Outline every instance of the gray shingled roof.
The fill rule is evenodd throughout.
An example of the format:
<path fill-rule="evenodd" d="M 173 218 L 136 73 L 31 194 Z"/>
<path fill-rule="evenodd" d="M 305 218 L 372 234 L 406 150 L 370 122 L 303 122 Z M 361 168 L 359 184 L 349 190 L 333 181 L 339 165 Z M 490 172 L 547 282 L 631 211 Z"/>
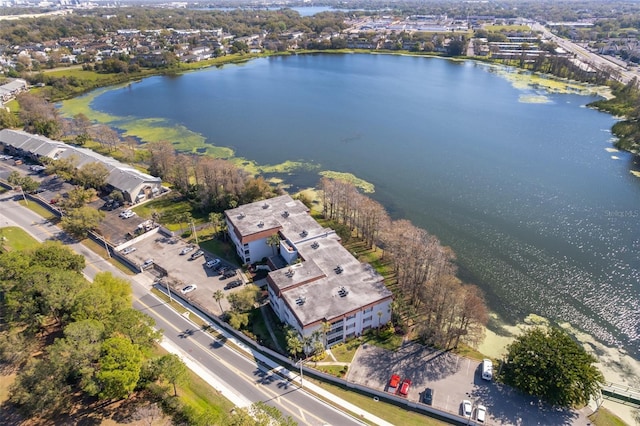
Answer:
<path fill-rule="evenodd" d="M 72 156 L 76 158 L 78 167 L 95 162 L 103 164 L 110 172 L 107 181 L 111 186 L 129 194 L 134 198 L 145 185 L 161 186 L 161 179 L 141 172 L 112 158 L 104 156 L 88 149 L 73 146 L 38 135 L 34 135 L 23 131 L 5 129 L 0 131 L 0 143 L 40 156 L 44 156 L 54 159 L 68 158 Z"/>

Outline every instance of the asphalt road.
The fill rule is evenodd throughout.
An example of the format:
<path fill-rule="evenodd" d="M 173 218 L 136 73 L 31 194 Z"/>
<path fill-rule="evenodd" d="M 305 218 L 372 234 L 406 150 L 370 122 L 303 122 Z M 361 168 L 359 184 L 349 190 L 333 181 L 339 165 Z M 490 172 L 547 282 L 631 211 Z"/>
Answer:
<path fill-rule="evenodd" d="M 290 416 L 299 424 L 312 425 L 361 425 L 361 422 L 340 412 L 263 367 L 230 349 L 207 333 L 198 329 L 197 325 L 183 317 L 149 292 L 152 284 L 152 277 L 147 274 L 139 274 L 133 277 L 127 276 L 108 262 L 81 244 L 70 242 L 59 229 L 31 211 L 19 205 L 15 200 L 16 192 L 7 192 L 0 197 L 0 227 L 9 226 L 18 226 L 24 229 L 39 241 L 54 239 L 62 239 L 74 250 L 85 257 L 87 265 L 84 272 L 87 277 L 92 278 L 100 271 L 108 271 L 131 282 L 134 299 L 134 307 L 146 313 L 154 319 L 158 328 L 164 330 L 164 337 L 182 350 L 183 355 L 196 363 L 245 400 L 248 405 L 255 402 L 262 401 L 277 408 L 285 415 Z"/>

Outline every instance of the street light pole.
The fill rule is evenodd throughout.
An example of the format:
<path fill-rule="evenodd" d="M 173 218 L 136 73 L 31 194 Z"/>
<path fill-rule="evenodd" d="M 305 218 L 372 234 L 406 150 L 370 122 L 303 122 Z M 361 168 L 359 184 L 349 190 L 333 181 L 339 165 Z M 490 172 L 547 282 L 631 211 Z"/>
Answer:
<path fill-rule="evenodd" d="M 168 280 L 166 280 L 166 285 L 169 298 L 170 302 L 172 302 L 172 299 L 171 292 Z"/>
<path fill-rule="evenodd" d="M 298 362 L 300 370 L 300 388 L 303 388 L 303 359 L 300 359 Z"/>
<path fill-rule="evenodd" d="M 191 223 L 192 231 L 195 237 L 196 244 L 198 244 L 198 239 L 195 226 L 193 220 L 191 220 Z"/>
<path fill-rule="evenodd" d="M 107 253 L 107 257 L 110 259 L 111 257 L 109 249 L 105 239 L 104 235 L 101 235 L 101 237 L 103 241 L 105 248 L 105 249 Z"/>

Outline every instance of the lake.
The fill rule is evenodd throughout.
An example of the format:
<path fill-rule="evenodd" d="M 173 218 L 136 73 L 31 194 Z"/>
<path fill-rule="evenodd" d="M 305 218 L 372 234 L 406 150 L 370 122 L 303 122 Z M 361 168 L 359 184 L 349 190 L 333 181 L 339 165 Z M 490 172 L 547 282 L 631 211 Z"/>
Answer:
<path fill-rule="evenodd" d="M 462 277 L 484 289 L 490 308 L 509 321 L 517 321 L 531 313 L 570 323 L 609 345 L 626 348 L 637 360 L 640 349 L 640 179 L 629 172 L 639 170 L 632 155 L 612 150 L 610 129 L 615 120 L 609 115 L 584 107 L 596 96 L 547 93 L 541 89 L 519 88 L 490 66 L 431 58 L 350 54 L 342 55 L 305 55 L 259 59 L 243 65 L 204 70 L 175 77 L 154 77 L 100 95 L 91 103 L 94 109 L 131 119 L 160 118 L 204 135 L 208 143 L 232 148 L 237 155 L 264 164 L 278 164 L 290 159 L 328 170 L 350 173 L 375 185 L 372 197 L 381 202 L 395 218 L 406 218 L 436 235 L 456 252 Z M 303 168 L 279 176 L 294 189 L 318 185 L 318 172 Z"/>

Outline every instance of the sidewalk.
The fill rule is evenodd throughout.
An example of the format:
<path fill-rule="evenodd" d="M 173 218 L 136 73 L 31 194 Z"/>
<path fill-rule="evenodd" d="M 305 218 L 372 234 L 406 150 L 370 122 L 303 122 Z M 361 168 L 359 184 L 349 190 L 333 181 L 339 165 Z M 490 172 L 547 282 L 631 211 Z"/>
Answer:
<path fill-rule="evenodd" d="M 181 304 L 210 325 L 212 329 L 221 334 L 248 355 L 275 372 L 297 384 L 311 393 L 320 396 L 325 403 L 338 409 L 358 420 L 363 419 L 380 426 L 392 426 L 394 425 L 340 398 L 326 390 L 312 383 L 308 380 L 304 381 L 304 377 L 290 371 L 286 368 L 247 346 L 236 338 L 206 319 L 202 312 L 180 300 Z M 189 368 L 213 386 L 232 402 L 240 407 L 245 407 L 250 405 L 243 396 L 236 394 L 201 367 L 197 361 L 190 359 L 187 354 L 179 351 L 172 343 L 165 346 L 164 340 L 161 345 L 171 352 L 180 355 Z"/>

